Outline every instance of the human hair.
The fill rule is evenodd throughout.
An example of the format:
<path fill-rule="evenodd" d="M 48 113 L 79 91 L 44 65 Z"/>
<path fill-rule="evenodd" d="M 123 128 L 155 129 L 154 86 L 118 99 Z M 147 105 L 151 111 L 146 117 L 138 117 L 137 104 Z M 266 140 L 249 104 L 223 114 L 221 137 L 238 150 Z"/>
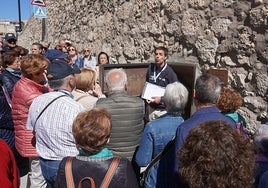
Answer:
<path fill-rule="evenodd" d="M 168 49 L 162 46 L 158 46 L 160 47 L 155 47 L 154 52 L 155 54 L 156 52 L 156 50 L 160 50 L 164 51 L 164 55 L 167 56 L 168 56 Z"/>
<path fill-rule="evenodd" d="M 18 55 L 19 56 L 23 56 L 27 55 L 29 51 L 25 48 L 24 48 L 21 46 L 14 46 L 16 47 L 12 48 L 12 51 L 16 52 Z"/>
<path fill-rule="evenodd" d="M 98 55 L 98 64 L 100 64 L 100 56 L 104 54 L 105 55 L 107 59 L 107 63 L 105 64 L 109 64 L 109 57 L 107 53 L 105 52 L 100 52 Z"/>
<path fill-rule="evenodd" d="M 263 153 L 267 156 L 268 156 L 268 125 L 264 124 L 261 124 L 256 126 L 256 131 L 254 137 L 254 141 L 256 145 L 261 151 Z"/>
<path fill-rule="evenodd" d="M 109 113 L 104 109 L 95 108 L 91 110 L 79 113 L 75 119 L 73 123 L 72 131 L 74 136 L 75 141 L 78 148 L 83 150 L 84 152 L 88 154 L 92 154 L 102 150 L 108 141 L 109 139 L 112 125 L 111 122 L 111 117 Z"/>
<path fill-rule="evenodd" d="M 46 50 L 50 47 L 50 43 L 45 41 L 40 41 L 39 44 L 41 44 L 44 50 Z"/>
<path fill-rule="evenodd" d="M 56 89 L 60 89 L 67 85 L 68 83 L 69 78 L 73 75 L 70 75 L 66 77 L 61 79 L 53 80 L 48 80 L 48 84 L 51 88 L 55 90 Z"/>
<path fill-rule="evenodd" d="M 180 114 L 183 112 L 188 100 L 188 91 L 184 85 L 179 82 L 173 82 L 175 83 L 168 84 L 166 87 L 164 95 L 164 99 L 165 107 L 168 113 L 171 114 Z"/>
<path fill-rule="evenodd" d="M 63 47 L 59 44 L 57 44 L 54 49 L 61 51 L 63 51 Z"/>
<path fill-rule="evenodd" d="M 96 79 L 95 76 L 96 78 L 96 72 L 93 70 L 85 68 L 82 68 L 80 74 L 75 74 L 76 88 L 86 92 L 90 90 L 91 89 L 93 89 L 94 83 Z"/>
<path fill-rule="evenodd" d="M 35 42 L 31 45 L 34 46 L 38 46 L 36 47 L 40 50 L 43 50 L 43 45 L 37 42 Z"/>
<path fill-rule="evenodd" d="M 39 74 L 43 72 L 47 69 L 47 67 L 50 62 L 48 59 L 39 54 L 28 54 L 30 55 L 23 56 L 21 59 L 21 71 L 24 77 L 31 79 L 33 74 Z"/>
<path fill-rule="evenodd" d="M 1 55 L 2 63 L 3 68 L 7 68 L 8 66 L 13 64 L 15 61 L 17 57 L 18 59 L 18 53 L 17 53 L 13 51 L 10 51 L 6 52 Z"/>
<path fill-rule="evenodd" d="M 231 88 L 225 87 L 224 86 L 219 97 L 217 101 L 217 106 L 221 112 L 233 112 L 239 109 L 242 105 L 242 98 L 240 94 L 235 90 Z"/>
<path fill-rule="evenodd" d="M 77 51 L 76 45 L 75 47 L 73 44 L 70 44 L 67 48 L 68 53 L 72 47 L 73 48 L 74 48 L 77 56 L 78 53 L 78 49 Z"/>
<path fill-rule="evenodd" d="M 127 83 L 127 76 L 125 70 L 121 68 L 117 69 L 112 69 L 109 71 L 108 72 L 105 77 L 105 80 L 107 84 L 109 91 L 112 92 L 116 91 L 120 91 L 124 90 Z"/>
<path fill-rule="evenodd" d="M 217 188 L 232 187 L 241 188 L 252 187 L 254 180 L 254 172 L 255 161 L 253 148 L 249 140 L 247 140 L 237 134 L 237 132 L 227 123 L 221 120 L 216 120 L 214 121 L 207 121 L 197 126 L 190 131 L 183 146 L 179 152 L 179 157 L 180 163 L 179 172 L 181 179 L 185 181 L 189 186 L 191 188 Z"/>
<path fill-rule="evenodd" d="M 203 74 L 197 78 L 195 86 L 196 94 L 196 98 L 199 104 L 216 104 L 218 98 L 221 92 L 222 83 L 220 79 L 216 76 L 215 76 L 211 74 L 205 73 Z"/>

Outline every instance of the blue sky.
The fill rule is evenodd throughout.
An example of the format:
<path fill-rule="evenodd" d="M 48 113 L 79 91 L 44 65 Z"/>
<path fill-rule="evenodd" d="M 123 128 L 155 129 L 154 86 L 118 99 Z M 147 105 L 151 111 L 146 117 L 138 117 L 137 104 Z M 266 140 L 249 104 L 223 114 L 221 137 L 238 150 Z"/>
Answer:
<path fill-rule="evenodd" d="M 19 20 L 18 7 L 18 1 L 20 1 L 21 11 L 21 19 L 24 20 L 28 20 L 33 13 L 33 8 L 31 4 L 31 0 L 0 0 L 0 20 L 5 19 L 14 20 L 12 21 L 17 21 Z"/>

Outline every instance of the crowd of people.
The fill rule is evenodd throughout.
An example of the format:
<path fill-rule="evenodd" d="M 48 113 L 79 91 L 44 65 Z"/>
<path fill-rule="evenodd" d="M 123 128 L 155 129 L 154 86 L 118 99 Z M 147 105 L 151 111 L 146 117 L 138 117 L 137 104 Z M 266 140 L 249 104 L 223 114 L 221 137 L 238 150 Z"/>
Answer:
<path fill-rule="evenodd" d="M 7 35 L 1 48 L 0 101 L 0 151 L 1 155 L 0 170 L 0 183 L 2 187 L 19 188 L 24 180 L 26 187 L 50 188 L 59 187 L 119 187 L 144 187 L 148 188 L 159 187 L 188 187 L 192 188 L 207 187 L 250 187 L 263 188 L 268 186 L 268 124 L 258 125 L 255 135 L 248 135 L 246 121 L 239 112 L 239 108 L 243 105 L 243 99 L 239 93 L 229 86 L 224 86 L 221 80 L 216 76 L 204 72 L 196 79 L 193 96 L 189 96 L 189 89 L 181 82 L 180 77 L 167 63 L 168 49 L 164 47 L 156 47 L 154 51 L 155 62 L 149 65 L 146 77 L 146 82 L 165 88 L 164 96 L 154 96 L 150 99 L 143 99 L 138 96 L 132 96 L 128 94 L 128 76 L 124 68 L 114 68 L 104 73 L 104 79 L 108 89 L 108 93 L 103 93 L 99 84 L 99 66 L 110 63 L 108 53 L 100 52 L 96 59 L 91 53 L 91 49 L 85 46 L 80 54 L 75 45 L 68 40 L 62 39 L 53 49 L 47 42 L 33 42 L 30 50 L 16 44 L 17 40 L 14 35 Z M 184 113 L 189 97 L 193 97 L 196 110 L 189 118 L 185 118 Z M 144 170 L 146 176 L 140 182 Z"/>

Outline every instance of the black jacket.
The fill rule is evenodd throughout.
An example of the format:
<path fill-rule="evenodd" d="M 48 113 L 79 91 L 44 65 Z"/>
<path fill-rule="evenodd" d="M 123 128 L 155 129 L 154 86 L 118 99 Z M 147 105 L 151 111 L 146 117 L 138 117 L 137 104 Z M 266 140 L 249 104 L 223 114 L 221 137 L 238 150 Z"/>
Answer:
<path fill-rule="evenodd" d="M 113 160 L 113 157 L 99 158 L 92 158 L 84 156 L 78 156 L 73 158 L 72 165 L 72 171 L 74 182 L 75 187 L 77 187 L 80 180 L 85 177 L 90 177 L 94 180 L 96 187 L 100 187 L 106 173 L 110 165 Z M 125 158 L 120 158 L 119 164 L 109 185 L 109 188 L 135 188 L 139 187 L 136 177 L 130 162 Z M 65 166 L 67 158 L 65 157 L 61 162 L 58 170 L 57 177 L 55 184 L 55 188 L 67 188 L 66 181 L 65 170 Z M 82 184 L 82 187 L 87 188 L 91 186 L 87 181 Z"/>

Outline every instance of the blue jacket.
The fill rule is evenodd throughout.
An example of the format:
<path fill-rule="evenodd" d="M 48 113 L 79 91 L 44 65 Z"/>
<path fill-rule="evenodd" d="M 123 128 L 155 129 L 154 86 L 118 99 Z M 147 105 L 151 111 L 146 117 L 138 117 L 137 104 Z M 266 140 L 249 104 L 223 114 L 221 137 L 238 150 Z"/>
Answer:
<path fill-rule="evenodd" d="M 73 66 L 75 66 L 79 68 L 80 69 L 82 69 L 84 67 L 84 63 L 83 59 L 79 56 L 77 54 L 77 59 L 76 57 L 75 62 Z"/>
<path fill-rule="evenodd" d="M 268 171 L 268 156 L 264 155 L 266 154 L 260 153 L 256 155 L 256 160 L 255 158 L 256 162 L 255 174 L 255 178 L 254 187 L 257 188 L 258 188 L 260 180 L 263 174 L 267 171 Z M 267 183 L 268 183 L 267 179 L 266 182 Z"/>
<path fill-rule="evenodd" d="M 12 69 L 8 68 L 6 68 L 1 74 L 0 79 L 1 81 L 5 86 L 7 90 L 10 97 L 11 99 L 12 95 L 13 88 L 15 84 L 21 77 L 21 73 L 20 71 L 16 71 Z"/>
<path fill-rule="evenodd" d="M 148 165 L 165 147 L 167 144 L 175 135 L 176 130 L 178 127 L 184 120 L 181 116 L 177 116 L 166 114 L 165 114 L 153 121 L 148 123 L 145 127 L 140 144 L 139 148 L 136 154 L 136 161 L 139 166 L 144 167 Z M 149 187 L 152 188 L 157 186 L 157 172 L 159 164 L 156 164 L 156 165 L 152 167 L 145 181 L 145 187 Z"/>
<path fill-rule="evenodd" d="M 259 183 L 258 188 L 267 188 L 268 186 L 268 171 L 266 171 L 261 177 Z"/>
<path fill-rule="evenodd" d="M 218 120 L 222 120 L 226 122 L 235 129 L 236 126 L 234 121 L 231 118 L 227 117 L 221 113 L 217 107 L 206 107 L 198 110 L 187 120 L 179 126 L 176 132 L 175 145 L 175 147 L 173 151 L 173 161 L 175 158 L 175 165 L 173 166 L 175 173 L 172 175 L 176 175 L 172 178 L 174 178 L 178 177 L 179 161 L 178 158 L 177 153 L 182 147 L 191 129 L 192 129 L 196 126 L 207 121 Z M 178 182 L 178 180 L 174 180 L 174 182 Z"/>
<path fill-rule="evenodd" d="M 15 140 L 14 133 L 14 126 L 11 113 L 11 109 L 7 101 L 6 97 L 2 88 L 2 84 L 4 85 L 7 91 L 10 99 L 12 95 L 12 91 L 15 84 L 20 78 L 19 74 L 13 74 L 13 72 L 12 71 L 4 70 L 0 75 L 0 138 L 4 140 L 9 146 L 13 151 L 14 149 Z"/>

